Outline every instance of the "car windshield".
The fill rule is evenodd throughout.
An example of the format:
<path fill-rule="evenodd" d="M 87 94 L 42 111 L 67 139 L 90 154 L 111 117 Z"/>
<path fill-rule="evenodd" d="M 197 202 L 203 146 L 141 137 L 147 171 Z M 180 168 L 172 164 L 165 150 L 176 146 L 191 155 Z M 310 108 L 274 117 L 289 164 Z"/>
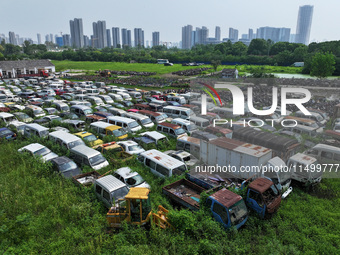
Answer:
<path fill-rule="evenodd" d="M 43 156 L 51 152 L 47 147 L 44 147 L 38 150 L 33 153 L 35 155 Z"/>
<path fill-rule="evenodd" d="M 64 172 L 72 170 L 78 167 L 77 166 L 75 163 L 76 162 L 70 161 L 68 162 L 63 164 L 59 166 L 59 168 L 60 172 Z"/>
<path fill-rule="evenodd" d="M 125 186 L 121 188 L 112 192 L 111 191 L 111 195 L 113 199 L 112 203 L 118 202 L 118 198 L 119 199 L 123 198 L 128 194 L 129 190 L 127 186 Z"/>
<path fill-rule="evenodd" d="M 34 115 L 41 114 L 44 112 L 41 110 L 33 110 Z"/>
<path fill-rule="evenodd" d="M 12 133 L 10 130 L 6 129 L 1 131 L 0 132 L 0 136 L 2 136 L 11 135 Z"/>
<path fill-rule="evenodd" d="M 162 115 L 158 115 L 160 116 L 156 116 L 156 120 L 159 122 L 165 120 L 164 116 Z"/>
<path fill-rule="evenodd" d="M 134 128 L 139 126 L 137 122 L 135 121 L 130 123 L 127 125 L 131 128 Z"/>
<path fill-rule="evenodd" d="M 126 134 L 128 134 L 126 133 L 128 132 L 123 129 L 116 129 L 118 130 L 114 130 L 113 129 L 112 134 L 117 137 L 119 136 L 122 136 Z"/>
<path fill-rule="evenodd" d="M 183 165 L 172 170 L 173 175 L 180 175 L 182 174 L 187 170 L 183 162 Z"/>
<path fill-rule="evenodd" d="M 100 154 L 97 155 L 89 159 L 91 166 L 94 166 L 102 163 L 106 161 L 106 159 Z"/>
<path fill-rule="evenodd" d="M 77 140 L 73 142 L 69 143 L 69 148 L 73 148 L 80 145 L 84 145 L 84 142 L 80 139 L 78 140 Z"/>
<path fill-rule="evenodd" d="M 191 124 L 187 126 L 189 131 L 192 131 L 197 130 L 197 126 L 195 124 Z"/>
<path fill-rule="evenodd" d="M 53 117 L 52 116 L 51 121 L 62 121 L 62 118 L 58 116 L 59 117 Z"/>
<path fill-rule="evenodd" d="M 93 113 L 92 109 L 85 109 L 84 112 L 86 114 L 92 114 Z"/>
<path fill-rule="evenodd" d="M 183 161 L 188 162 L 186 161 L 190 161 L 191 157 L 190 159 L 190 155 L 185 157 L 184 156 Z"/>
<path fill-rule="evenodd" d="M 146 119 L 142 119 L 141 122 L 143 125 L 148 124 L 153 122 L 148 118 L 144 118 Z"/>
<path fill-rule="evenodd" d="M 247 215 L 247 208 L 244 202 L 244 200 L 240 200 L 240 201 L 236 203 L 229 208 L 229 211 L 231 223 L 233 225 L 238 225 Z"/>
<path fill-rule="evenodd" d="M 142 149 L 142 147 L 138 145 L 131 145 L 133 146 L 128 146 L 128 150 L 131 151 L 137 151 Z"/>
<path fill-rule="evenodd" d="M 131 187 L 134 187 L 139 185 L 143 183 L 144 181 L 144 180 L 139 174 L 137 175 L 136 175 L 130 178 L 125 179 L 126 184 Z"/>
<path fill-rule="evenodd" d="M 93 134 L 83 137 L 85 141 L 90 142 L 96 141 L 97 139 L 98 138 L 94 135 Z"/>
<path fill-rule="evenodd" d="M 175 129 L 175 134 L 178 135 L 184 134 L 185 132 L 183 128 L 177 128 L 179 129 Z"/>

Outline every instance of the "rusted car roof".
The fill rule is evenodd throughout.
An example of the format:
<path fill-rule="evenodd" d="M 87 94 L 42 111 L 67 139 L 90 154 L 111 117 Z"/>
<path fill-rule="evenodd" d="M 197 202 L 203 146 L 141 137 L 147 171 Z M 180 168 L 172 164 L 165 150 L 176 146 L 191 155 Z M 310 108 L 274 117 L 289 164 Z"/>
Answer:
<path fill-rule="evenodd" d="M 259 131 L 249 127 L 243 127 L 233 131 L 233 138 L 249 143 L 256 144 L 276 151 L 280 151 L 284 152 L 300 145 L 300 143 L 295 139 L 290 138 L 282 136 L 280 136 L 267 132 L 263 131 Z"/>
<path fill-rule="evenodd" d="M 264 178 L 259 178 L 250 183 L 249 188 L 250 188 L 257 191 L 261 193 L 265 192 L 270 186 L 274 184 L 273 182 L 268 179 Z"/>
<path fill-rule="evenodd" d="M 223 205 L 227 208 L 229 208 L 236 203 L 241 200 L 242 200 L 242 196 L 238 195 L 227 189 L 223 188 L 212 195 L 210 196 L 213 198 L 217 201 Z"/>

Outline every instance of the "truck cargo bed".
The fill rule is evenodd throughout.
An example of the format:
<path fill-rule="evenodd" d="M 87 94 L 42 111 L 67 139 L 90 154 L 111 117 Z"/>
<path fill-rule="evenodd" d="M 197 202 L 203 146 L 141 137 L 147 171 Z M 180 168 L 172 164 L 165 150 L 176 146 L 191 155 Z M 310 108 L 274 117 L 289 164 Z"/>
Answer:
<path fill-rule="evenodd" d="M 101 176 L 97 171 L 94 171 L 90 172 L 82 174 L 72 177 L 73 178 L 72 180 L 77 184 L 82 185 L 87 187 L 92 185 L 95 181 L 97 179 Z"/>
<path fill-rule="evenodd" d="M 207 189 L 205 189 L 185 179 L 182 179 L 177 181 L 162 188 L 164 194 L 170 198 L 172 200 L 182 205 L 183 206 L 195 211 L 195 210 L 199 210 L 199 204 L 200 194 Z"/>

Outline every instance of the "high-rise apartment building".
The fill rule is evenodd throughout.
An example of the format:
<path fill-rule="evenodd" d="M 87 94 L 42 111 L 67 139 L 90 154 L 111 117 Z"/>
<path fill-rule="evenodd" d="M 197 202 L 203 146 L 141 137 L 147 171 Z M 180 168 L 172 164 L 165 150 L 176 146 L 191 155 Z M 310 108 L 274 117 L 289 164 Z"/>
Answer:
<path fill-rule="evenodd" d="M 153 32 L 152 35 L 152 46 L 156 46 L 160 45 L 160 32 Z"/>
<path fill-rule="evenodd" d="M 250 41 L 254 39 L 255 39 L 253 31 L 253 29 L 249 29 L 248 32 L 248 40 Z"/>
<path fill-rule="evenodd" d="M 17 42 L 16 36 L 14 32 L 9 32 L 9 43 L 15 45 L 19 44 Z"/>
<path fill-rule="evenodd" d="M 122 30 L 122 47 L 132 47 L 131 36 L 131 30 L 126 30 L 128 29 L 124 28 Z"/>
<path fill-rule="evenodd" d="M 82 48 L 84 47 L 83 28 L 83 23 L 81 18 L 77 19 L 76 17 L 74 20 L 70 20 L 70 25 L 71 39 L 71 43 L 72 47 L 78 48 Z"/>
<path fill-rule="evenodd" d="M 110 48 L 112 47 L 111 38 L 111 33 L 110 29 L 108 29 L 106 30 L 107 42 L 107 47 L 111 47 Z"/>
<path fill-rule="evenodd" d="M 107 47 L 107 38 L 106 25 L 106 21 L 99 21 L 97 22 L 93 22 L 93 33 L 94 47 L 100 49 Z"/>
<path fill-rule="evenodd" d="M 189 49 L 191 48 L 192 40 L 192 35 L 193 27 L 191 25 L 187 25 L 187 26 L 182 27 L 182 49 Z"/>
<path fill-rule="evenodd" d="M 290 28 L 284 28 L 266 27 L 261 27 L 257 29 L 257 34 L 256 32 L 257 38 L 268 40 L 272 40 L 274 42 L 289 42 L 290 36 Z"/>
<path fill-rule="evenodd" d="M 67 46 L 71 47 L 72 46 L 71 41 L 71 39 L 70 34 L 63 34 L 62 36 L 63 38 L 64 46 Z"/>
<path fill-rule="evenodd" d="M 215 37 L 216 41 L 221 41 L 221 28 L 218 26 L 216 26 L 215 29 Z"/>
<path fill-rule="evenodd" d="M 38 45 L 41 44 L 41 35 L 39 32 L 37 35 L 37 43 Z"/>
<path fill-rule="evenodd" d="M 233 42 L 237 42 L 238 40 L 239 34 L 238 36 L 239 31 L 238 30 L 233 28 L 229 28 L 229 39 Z"/>
<path fill-rule="evenodd" d="M 113 48 L 119 48 L 121 47 L 120 38 L 119 27 L 112 27 L 112 34 L 113 44 L 112 42 Z M 124 41 L 127 46 L 127 31 L 125 28 L 124 31 L 125 29 L 124 33 L 125 41 Z M 122 30 L 122 39 L 123 37 L 123 28 Z"/>
<path fill-rule="evenodd" d="M 296 33 L 296 43 L 301 43 L 306 45 L 309 43 L 311 27 L 313 14 L 313 10 L 314 6 L 310 5 L 303 5 L 305 6 L 300 6 L 299 9 L 297 24 Z"/>
<path fill-rule="evenodd" d="M 136 47 L 140 46 L 144 46 L 144 31 L 140 28 L 135 28 L 134 31 L 134 46 Z"/>

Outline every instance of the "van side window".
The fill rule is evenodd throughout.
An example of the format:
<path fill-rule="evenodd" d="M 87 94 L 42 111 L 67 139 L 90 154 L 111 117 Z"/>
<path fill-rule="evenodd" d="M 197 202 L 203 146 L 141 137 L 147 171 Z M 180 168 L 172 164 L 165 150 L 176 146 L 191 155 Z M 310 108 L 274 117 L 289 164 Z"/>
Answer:
<path fill-rule="evenodd" d="M 321 157 L 328 159 L 332 159 L 333 157 L 333 153 L 324 151 L 321 152 Z"/>
<path fill-rule="evenodd" d="M 170 134 L 175 135 L 175 133 L 173 129 L 170 129 Z"/>
<path fill-rule="evenodd" d="M 145 164 L 151 168 L 154 169 L 156 168 L 156 163 L 151 160 L 147 158 L 145 161 Z"/>
<path fill-rule="evenodd" d="M 160 131 L 162 131 L 162 127 L 161 126 L 157 126 L 157 130 Z"/>
<path fill-rule="evenodd" d="M 180 111 L 178 110 L 174 110 L 174 114 L 179 115 L 180 115 Z"/>
<path fill-rule="evenodd" d="M 110 201 L 110 197 L 109 193 L 105 190 L 103 190 L 103 198 L 107 200 L 109 203 Z"/>
<path fill-rule="evenodd" d="M 163 132 L 169 133 L 169 128 L 165 127 L 163 127 Z"/>
<path fill-rule="evenodd" d="M 159 164 L 158 164 L 156 168 L 156 171 L 160 173 L 165 176 L 169 176 L 169 169 L 168 169 L 164 167 Z"/>
<path fill-rule="evenodd" d="M 96 193 L 97 193 L 101 195 L 102 189 L 102 187 L 98 185 L 96 185 Z"/>
<path fill-rule="evenodd" d="M 127 124 L 125 123 L 123 123 L 123 127 L 126 128 L 127 126 Z"/>

